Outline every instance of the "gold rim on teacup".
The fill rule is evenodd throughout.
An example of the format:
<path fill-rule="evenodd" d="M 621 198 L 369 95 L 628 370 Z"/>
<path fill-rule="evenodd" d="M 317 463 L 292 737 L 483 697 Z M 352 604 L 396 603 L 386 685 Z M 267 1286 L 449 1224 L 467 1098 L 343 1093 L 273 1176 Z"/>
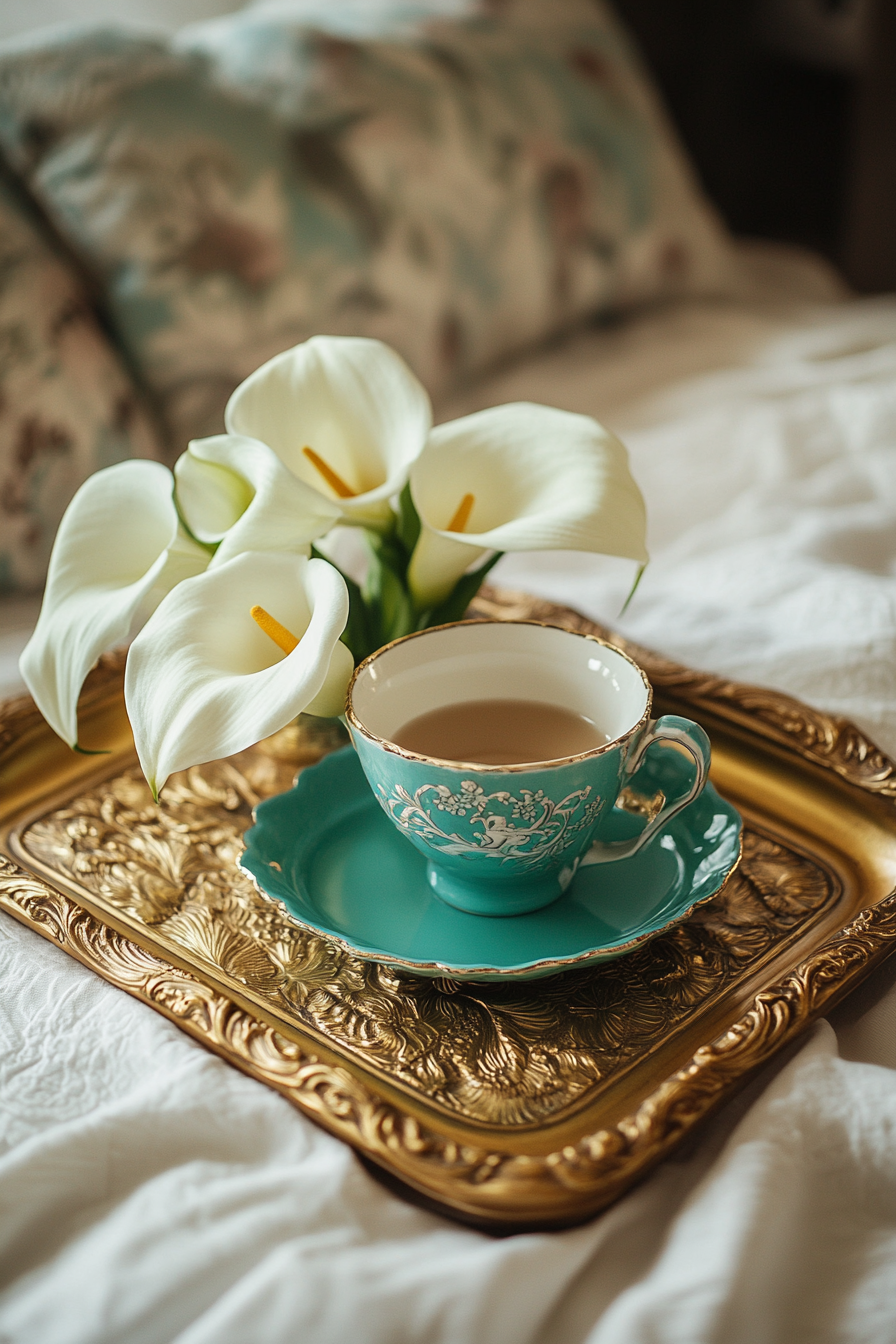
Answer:
<path fill-rule="evenodd" d="M 345 716 L 350 725 L 368 740 L 390 753 L 408 760 L 456 770 L 473 770 L 477 772 L 500 774 L 518 773 L 583 761 L 617 749 L 648 723 L 652 706 L 652 687 L 644 671 L 625 651 L 607 640 L 547 622 L 531 620 L 488 620 L 472 619 L 446 623 L 402 636 L 384 645 L 366 658 L 355 668 L 347 692 Z M 372 731 L 357 717 L 352 704 L 352 694 L 360 675 L 376 660 L 396 647 L 422 637 L 446 630 L 473 626 L 526 626 L 552 629 L 611 650 L 631 666 L 640 676 L 646 692 L 645 708 L 640 718 L 622 734 L 599 746 L 571 756 L 511 764 L 487 764 L 415 753 Z"/>

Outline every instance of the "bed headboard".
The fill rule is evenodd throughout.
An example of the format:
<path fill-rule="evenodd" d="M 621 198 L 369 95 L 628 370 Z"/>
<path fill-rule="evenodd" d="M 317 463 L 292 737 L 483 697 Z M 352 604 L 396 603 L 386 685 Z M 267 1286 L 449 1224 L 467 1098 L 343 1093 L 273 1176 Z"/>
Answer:
<path fill-rule="evenodd" d="M 637 37 L 710 196 L 735 232 L 801 243 L 823 252 L 842 269 L 855 287 L 868 292 L 896 288 L 896 0 L 715 0 L 615 0 L 616 8 Z"/>

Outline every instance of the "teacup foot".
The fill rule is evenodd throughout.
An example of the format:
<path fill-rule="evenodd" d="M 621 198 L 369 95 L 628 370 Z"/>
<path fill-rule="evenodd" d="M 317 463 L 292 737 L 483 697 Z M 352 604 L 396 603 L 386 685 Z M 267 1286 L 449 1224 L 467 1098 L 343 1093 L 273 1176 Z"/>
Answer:
<path fill-rule="evenodd" d="M 557 900 L 563 892 L 563 883 L 556 873 L 524 881 L 505 884 L 493 881 L 465 879 L 428 860 L 427 865 L 427 878 L 435 894 L 447 904 L 468 913 L 493 917 L 515 916 L 543 908 Z"/>

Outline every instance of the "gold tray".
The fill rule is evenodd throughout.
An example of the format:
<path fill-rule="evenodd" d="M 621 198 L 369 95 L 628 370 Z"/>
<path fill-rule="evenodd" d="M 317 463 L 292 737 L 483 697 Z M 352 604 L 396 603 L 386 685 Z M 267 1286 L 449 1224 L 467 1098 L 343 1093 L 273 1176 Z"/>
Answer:
<path fill-rule="evenodd" d="M 493 1231 L 568 1225 L 611 1203 L 680 1142 L 695 1124 L 871 971 L 896 945 L 896 767 L 852 725 L 812 710 L 785 696 L 694 671 L 617 639 L 644 666 L 655 687 L 658 712 L 680 712 L 700 721 L 712 737 L 714 784 L 740 809 L 746 822 L 743 861 L 721 892 L 686 923 L 619 961 L 534 982 L 477 985 L 421 980 L 359 960 L 291 922 L 278 905 L 261 897 L 235 864 L 257 800 L 289 786 L 299 764 L 316 758 L 336 741 L 309 742 L 290 730 L 236 757 L 176 775 L 156 808 L 136 765 L 122 694 L 123 655 L 109 656 L 90 677 L 82 701 L 83 740 L 113 747 L 109 757 L 74 755 L 54 736 L 26 697 L 0 705 L 0 906 L 287 1099 L 392 1179 L 442 1212 Z M 606 636 L 607 632 L 569 610 L 492 589 L 479 597 L 472 614 L 544 620 Z"/>

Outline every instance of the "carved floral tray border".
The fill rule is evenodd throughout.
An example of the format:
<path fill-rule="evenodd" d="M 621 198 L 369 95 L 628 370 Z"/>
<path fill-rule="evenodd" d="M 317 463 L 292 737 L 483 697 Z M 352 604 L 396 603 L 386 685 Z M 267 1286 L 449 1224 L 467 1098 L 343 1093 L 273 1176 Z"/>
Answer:
<path fill-rule="evenodd" d="M 681 1141 L 691 1128 L 844 995 L 896 947 L 896 890 L 866 909 L 775 984 L 758 993 L 746 1013 L 661 1083 L 633 1112 L 611 1125 L 548 1154 L 509 1153 L 457 1141 L 432 1129 L 344 1067 L 307 1050 L 192 973 L 168 963 L 93 916 L 67 896 L 0 855 L 0 906 L 108 980 L 163 1014 L 235 1066 L 278 1090 L 302 1111 L 445 1212 L 494 1230 L 564 1225 L 588 1217 L 612 1202 Z M 820 765 L 865 792 L 896 801 L 896 766 L 850 722 L 809 708 L 787 696 L 688 669 L 617 638 L 645 668 L 656 688 L 697 708 L 704 707 Z M 545 620 L 592 631 L 597 627 L 576 613 L 520 595 L 486 592 L 476 604 L 477 614 Z M 29 697 L 0 704 L 0 760 L 40 721 Z M 87 687 L 85 707 L 104 702 L 121 681 L 123 655 L 104 658 Z"/>

